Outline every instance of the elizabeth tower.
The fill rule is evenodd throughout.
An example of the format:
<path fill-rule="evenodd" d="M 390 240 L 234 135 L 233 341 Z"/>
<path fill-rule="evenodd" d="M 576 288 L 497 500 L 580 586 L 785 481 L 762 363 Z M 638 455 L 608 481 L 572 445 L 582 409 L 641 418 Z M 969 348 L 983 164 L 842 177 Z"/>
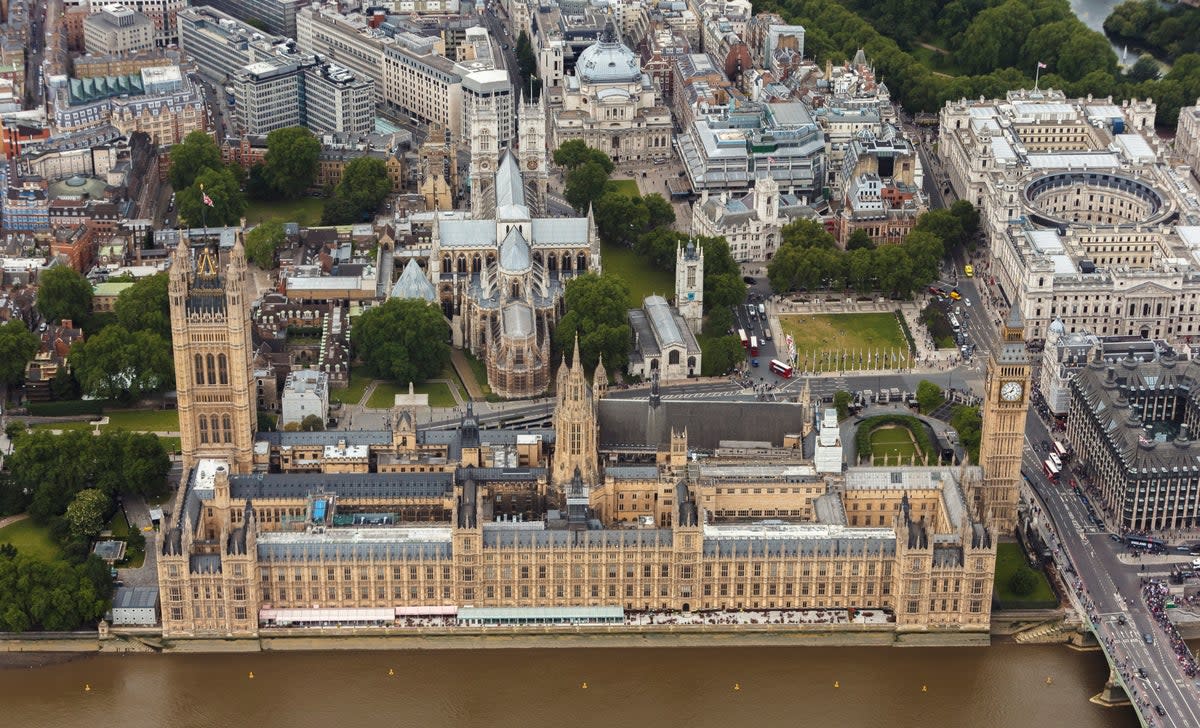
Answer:
<path fill-rule="evenodd" d="M 1024 451 L 1025 427 L 1029 404 L 1031 368 L 1025 344 L 1023 323 L 1019 310 L 1014 306 L 1003 329 L 1000 350 L 990 358 L 986 376 L 979 463 L 983 471 L 983 482 L 974 488 L 972 498 L 980 519 L 991 524 L 997 534 L 1010 533 L 1015 527 L 1022 458 Z"/>

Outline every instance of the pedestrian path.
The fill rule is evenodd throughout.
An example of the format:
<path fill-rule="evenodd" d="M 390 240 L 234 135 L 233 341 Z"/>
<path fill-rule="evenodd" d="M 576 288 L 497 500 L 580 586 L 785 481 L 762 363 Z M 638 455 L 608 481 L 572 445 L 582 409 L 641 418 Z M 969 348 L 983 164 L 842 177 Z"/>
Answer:
<path fill-rule="evenodd" d="M 484 400 L 485 398 L 482 388 L 476 378 L 473 370 L 463 351 L 457 348 L 451 348 L 451 359 L 454 367 L 467 390 L 467 393 L 472 400 Z"/>

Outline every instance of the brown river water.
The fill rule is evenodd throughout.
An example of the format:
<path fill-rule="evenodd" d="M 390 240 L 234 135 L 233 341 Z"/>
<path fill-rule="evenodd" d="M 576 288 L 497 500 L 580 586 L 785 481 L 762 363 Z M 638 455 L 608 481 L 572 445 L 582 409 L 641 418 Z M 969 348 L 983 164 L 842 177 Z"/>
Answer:
<path fill-rule="evenodd" d="M 1058 646 L 995 645 L 989 648 L 774 648 L 516 649 L 244 654 L 86 656 L 61 664 L 0 670 L 0 725 L 24 728 L 166 727 L 337 728 L 352 726 L 533 728 L 710 727 L 816 726 L 900 728 L 1069 726 L 1073 728 L 1131 728 L 1138 723 L 1129 708 L 1104 709 L 1087 702 L 1102 686 L 1108 670 L 1100 653 L 1080 653 Z"/>

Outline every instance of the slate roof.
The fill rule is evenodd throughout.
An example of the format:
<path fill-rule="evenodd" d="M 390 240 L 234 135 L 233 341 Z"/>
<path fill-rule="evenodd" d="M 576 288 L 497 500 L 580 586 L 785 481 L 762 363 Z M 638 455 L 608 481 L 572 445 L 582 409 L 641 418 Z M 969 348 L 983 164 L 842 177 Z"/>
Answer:
<path fill-rule="evenodd" d="M 413 299 L 422 299 L 431 303 L 436 297 L 436 291 L 432 283 L 427 279 L 423 270 L 415 259 L 410 259 L 399 278 L 393 286 L 390 294 L 390 298 Z"/>
<path fill-rule="evenodd" d="M 687 429 L 689 446 L 700 449 L 715 450 L 722 441 L 766 442 L 781 446 L 784 435 L 802 432 L 805 410 L 798 404 L 782 402 L 736 402 L 713 400 L 664 399 L 654 408 L 644 399 L 603 398 L 599 402 L 600 443 L 607 446 L 628 445 L 655 447 L 669 443 L 671 428 Z"/>

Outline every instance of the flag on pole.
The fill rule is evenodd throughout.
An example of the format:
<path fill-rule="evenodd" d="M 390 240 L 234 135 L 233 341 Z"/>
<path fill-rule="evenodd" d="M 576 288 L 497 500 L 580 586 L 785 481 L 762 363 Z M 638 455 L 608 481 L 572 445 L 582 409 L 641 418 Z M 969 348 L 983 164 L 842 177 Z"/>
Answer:
<path fill-rule="evenodd" d="M 206 193 L 202 191 L 202 198 L 203 204 L 209 207 L 214 207 L 214 202 Z"/>
<path fill-rule="evenodd" d="M 1039 61 L 1037 63 L 1037 68 L 1040 69 L 1045 69 L 1047 68 L 1047 64 Z"/>

